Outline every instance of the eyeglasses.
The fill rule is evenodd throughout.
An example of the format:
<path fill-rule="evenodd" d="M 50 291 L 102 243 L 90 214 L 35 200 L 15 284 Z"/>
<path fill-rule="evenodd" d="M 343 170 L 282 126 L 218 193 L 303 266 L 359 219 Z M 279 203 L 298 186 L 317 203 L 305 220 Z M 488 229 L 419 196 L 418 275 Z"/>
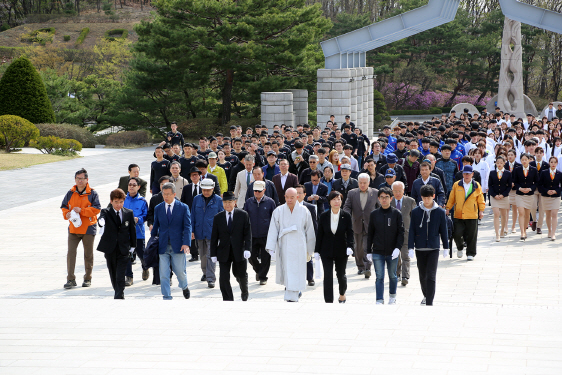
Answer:
<path fill-rule="evenodd" d="M 140 186 L 138 184 L 128 184 L 129 187 L 133 187 Z"/>

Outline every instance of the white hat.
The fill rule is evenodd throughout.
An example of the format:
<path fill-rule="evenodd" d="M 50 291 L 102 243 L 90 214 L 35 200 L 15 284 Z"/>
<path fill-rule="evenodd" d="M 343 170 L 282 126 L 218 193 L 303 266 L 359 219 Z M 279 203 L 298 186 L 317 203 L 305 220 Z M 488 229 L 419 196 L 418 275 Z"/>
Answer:
<path fill-rule="evenodd" d="M 263 191 L 266 187 L 266 183 L 263 181 L 255 181 L 253 185 L 253 190 L 256 191 Z"/>
<path fill-rule="evenodd" d="M 201 189 L 214 189 L 215 185 L 215 182 L 209 178 L 205 178 L 201 183 Z"/>
<path fill-rule="evenodd" d="M 80 214 L 74 211 L 71 211 L 71 216 L 69 220 L 73 225 L 76 228 L 80 227 L 82 224 L 81 217 L 80 219 Z"/>

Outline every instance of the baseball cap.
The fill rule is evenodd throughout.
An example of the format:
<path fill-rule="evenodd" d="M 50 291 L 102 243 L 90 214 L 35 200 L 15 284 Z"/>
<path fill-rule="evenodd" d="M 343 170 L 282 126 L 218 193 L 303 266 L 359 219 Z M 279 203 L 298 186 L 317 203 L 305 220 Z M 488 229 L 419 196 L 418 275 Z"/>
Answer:
<path fill-rule="evenodd" d="M 396 176 L 396 173 L 394 169 L 392 168 L 388 168 L 386 172 L 385 177 L 392 177 Z"/>
<path fill-rule="evenodd" d="M 263 181 L 255 181 L 253 184 L 253 190 L 256 191 L 263 191 L 265 189 L 266 185 L 267 184 Z"/>
<path fill-rule="evenodd" d="M 467 173 L 473 173 L 473 169 L 472 166 L 468 165 L 467 165 L 465 166 L 464 166 L 463 170 L 463 174 L 465 173 L 469 174 Z"/>
<path fill-rule="evenodd" d="M 201 189 L 214 189 L 215 183 L 214 181 L 208 178 L 205 178 L 201 183 Z"/>
<path fill-rule="evenodd" d="M 215 152 L 211 152 L 208 154 L 208 158 L 211 159 L 215 159 L 217 158 L 217 154 Z"/>
<path fill-rule="evenodd" d="M 397 161 L 397 156 L 393 153 L 391 153 L 386 156 L 387 164 L 395 164 Z"/>
<path fill-rule="evenodd" d="M 352 169 L 350 164 L 342 164 L 340 168 L 340 170 L 347 169 L 345 170 L 349 170 L 351 171 Z"/>

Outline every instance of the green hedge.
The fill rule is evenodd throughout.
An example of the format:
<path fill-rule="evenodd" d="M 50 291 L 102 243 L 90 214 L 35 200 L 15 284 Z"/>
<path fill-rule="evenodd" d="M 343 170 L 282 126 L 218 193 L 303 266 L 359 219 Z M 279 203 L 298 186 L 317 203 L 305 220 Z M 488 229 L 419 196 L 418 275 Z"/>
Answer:
<path fill-rule="evenodd" d="M 47 27 L 49 28 L 44 28 L 33 31 L 26 35 L 22 36 L 21 41 L 23 42 L 38 43 L 44 46 L 48 42 L 52 42 L 54 35 L 56 31 L 54 27 Z"/>
<path fill-rule="evenodd" d="M 105 38 L 109 40 L 122 39 L 126 39 L 128 35 L 128 30 L 124 29 L 110 29 L 112 30 L 107 30 L 105 33 Z M 116 35 L 121 35 L 119 36 L 114 36 Z"/>
<path fill-rule="evenodd" d="M 71 38 L 70 35 L 64 35 L 64 41 L 70 41 Z"/>
<path fill-rule="evenodd" d="M 3 146 L 8 153 L 13 149 L 24 146 L 28 142 L 39 137 L 39 130 L 29 121 L 22 117 L 11 115 L 0 116 L 0 136 L 3 140 Z"/>
<path fill-rule="evenodd" d="M 148 143 L 149 139 L 149 135 L 147 131 L 141 130 L 136 131 L 128 131 L 112 134 L 107 137 L 106 141 L 106 145 L 111 146 L 119 147 L 123 146 L 138 145 L 142 145 Z"/>
<path fill-rule="evenodd" d="M 36 126 L 39 130 L 42 137 L 53 136 L 60 138 L 67 139 L 72 139 L 76 140 L 81 143 L 82 146 L 86 148 L 94 148 L 96 143 L 96 138 L 87 128 L 83 128 L 76 125 L 68 124 L 59 124 L 51 123 L 47 124 L 43 123 L 44 124 L 36 124 Z"/>
<path fill-rule="evenodd" d="M 77 45 L 82 44 L 84 40 L 87 36 L 89 34 L 90 30 L 88 27 L 86 27 L 82 29 L 78 38 L 77 39 L 76 43 Z"/>
<path fill-rule="evenodd" d="M 30 147 L 33 147 L 39 150 L 45 154 L 73 155 L 77 152 L 82 150 L 82 146 L 81 143 L 73 139 L 64 139 L 53 136 L 49 136 L 45 137 L 38 137 L 37 139 L 30 141 Z"/>

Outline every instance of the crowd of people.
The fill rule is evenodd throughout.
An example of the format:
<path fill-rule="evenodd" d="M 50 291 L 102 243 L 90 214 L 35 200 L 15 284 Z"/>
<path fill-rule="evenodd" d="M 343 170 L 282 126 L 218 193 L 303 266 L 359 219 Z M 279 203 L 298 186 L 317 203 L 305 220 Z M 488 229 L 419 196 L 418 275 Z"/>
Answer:
<path fill-rule="evenodd" d="M 457 257 L 473 261 L 477 254 L 478 227 L 484 214 L 487 200 L 493 211 L 496 242 L 508 235 L 510 209 L 512 213 L 511 231 L 515 234 L 518 217 L 521 241 L 526 240 L 528 227 L 540 235 L 545 215 L 549 239 L 554 242 L 562 189 L 560 121 L 553 110 L 538 120 L 529 113 L 524 120 L 497 108 L 494 113 L 452 113 L 423 123 L 407 122 L 385 127 L 372 143 L 347 115 L 344 123 L 338 124 L 333 116 L 325 123 L 312 128 L 306 124 L 291 127 L 283 125 L 250 127 L 230 126 L 230 133 L 201 137 L 197 143 L 186 142 L 174 122 L 164 141 L 155 148 L 149 182 L 140 179 L 140 166 L 132 163 L 110 196 L 110 205 L 102 210 L 97 192 L 89 186 L 87 170 L 78 170 L 75 175 L 75 185 L 66 195 L 61 206 L 64 218 L 70 221 L 69 228 L 66 289 L 77 286 L 74 273 L 78 243 L 83 242 L 85 267 L 83 287 L 91 286 L 94 238 L 98 229 L 102 234 L 98 247 L 105 255 L 116 299 L 124 298 L 124 288 L 133 284 L 132 264 L 138 259 L 142 266 L 142 279 L 147 280 L 153 267 L 153 284 L 160 285 L 163 299 L 171 299 L 171 277 L 175 274 L 186 299 L 190 297 L 186 273 L 187 262 L 200 262 L 203 282 L 210 288 L 215 288 L 217 261 L 219 265 L 219 285 L 224 300 L 234 300 L 230 279 L 230 269 L 240 287 L 242 301 L 249 299 L 247 263 L 251 265 L 258 285 L 267 285 L 271 261 L 275 261 L 277 283 L 285 286 L 285 301 L 298 301 L 305 289 L 323 276 L 324 300 L 334 302 L 333 275 L 335 267 L 340 303 L 346 303 L 348 257 L 353 256 L 358 273 L 368 280 L 375 271 L 376 304 L 384 304 L 385 267 L 389 278 L 388 304 L 396 304 L 398 283 L 409 285 L 411 258 L 416 257 L 424 305 L 433 305 L 438 261 L 441 248 L 443 257 L 452 257 L 452 243 L 456 243 Z"/>

